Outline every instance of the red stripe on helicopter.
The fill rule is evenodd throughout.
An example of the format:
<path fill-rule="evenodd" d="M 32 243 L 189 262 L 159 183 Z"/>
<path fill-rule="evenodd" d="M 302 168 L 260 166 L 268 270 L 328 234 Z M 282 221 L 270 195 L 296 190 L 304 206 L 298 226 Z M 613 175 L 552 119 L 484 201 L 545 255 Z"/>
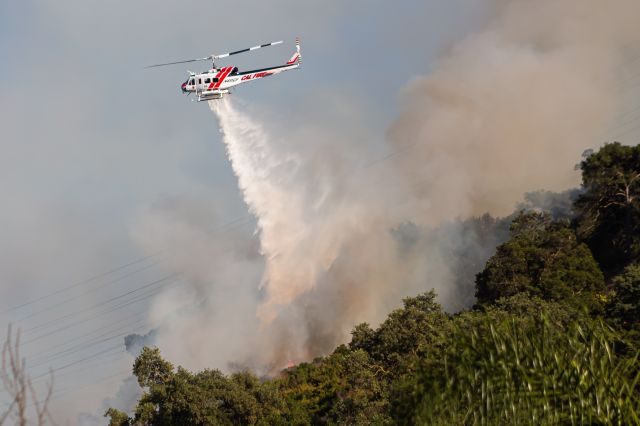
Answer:
<path fill-rule="evenodd" d="M 229 67 L 227 71 L 219 81 L 216 87 L 219 88 L 224 81 L 231 73 L 233 71 L 233 67 Z"/>
<path fill-rule="evenodd" d="M 215 79 L 215 78 L 219 78 L 223 72 L 224 70 L 225 69 L 221 69 L 216 75 L 214 78 L 215 81 Z M 212 90 L 215 84 L 215 82 L 214 80 L 207 88 L 207 90 Z"/>
<path fill-rule="evenodd" d="M 233 67 L 226 67 L 222 69 L 222 75 L 218 80 L 213 87 L 215 89 L 219 88 L 222 83 L 231 72 L 233 69 Z"/>
<path fill-rule="evenodd" d="M 288 65 L 294 64 L 297 60 L 299 55 L 297 53 L 291 60 L 287 62 L 287 66 Z"/>

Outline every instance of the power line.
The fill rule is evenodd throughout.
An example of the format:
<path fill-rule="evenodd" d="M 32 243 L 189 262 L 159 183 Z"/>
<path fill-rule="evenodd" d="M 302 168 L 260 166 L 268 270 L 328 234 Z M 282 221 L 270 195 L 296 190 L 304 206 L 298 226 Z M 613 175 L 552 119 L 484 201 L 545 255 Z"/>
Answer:
<path fill-rule="evenodd" d="M 119 338 L 141 331 L 147 328 L 145 325 L 131 329 L 131 328 L 126 329 L 126 331 L 113 335 L 106 333 L 102 335 L 91 341 L 83 343 L 79 343 L 72 347 L 65 350 L 56 352 L 56 353 L 47 355 L 41 359 L 37 359 L 33 360 L 34 364 L 30 368 L 36 368 L 49 363 L 57 359 L 64 358 L 75 353 L 80 352 L 94 346 Z"/>
<path fill-rule="evenodd" d="M 59 399 L 63 396 L 68 394 L 74 391 L 78 391 L 83 390 L 100 383 L 116 378 L 123 376 L 127 376 L 132 374 L 130 370 L 124 370 L 117 373 L 109 375 L 93 381 L 85 385 L 80 387 L 74 386 L 70 386 L 61 390 L 54 391 L 49 401 Z M 26 405 L 28 407 L 33 405 L 33 401 L 28 401 Z M 37 402 L 41 405 L 46 401 L 42 400 Z M 5 403 L 4 406 L 7 407 L 11 405 L 11 403 Z"/>
<path fill-rule="evenodd" d="M 125 376 L 130 376 L 132 373 L 128 370 L 124 370 L 117 373 L 109 375 L 93 381 L 85 385 L 80 387 L 74 386 L 70 386 L 61 390 L 53 392 L 50 401 L 56 400 L 61 398 L 75 391 L 80 391 L 91 387 L 103 382 L 111 380 Z M 38 402 L 41 405 L 46 401 L 42 400 Z M 28 406 L 34 402 L 30 401 L 27 405 Z M 6 404 L 7 407 L 11 404 Z"/>
<path fill-rule="evenodd" d="M 1 315 L 33 304 L 62 293 L 68 290 L 85 285 L 112 274 L 123 270 L 134 265 L 156 257 L 163 253 L 173 251 L 170 249 L 162 249 L 150 255 L 139 258 L 83 280 L 59 289 L 44 295 L 18 305 L 8 308 L 0 312 Z M 248 214 L 236 217 L 211 230 L 203 231 L 209 235 L 215 235 L 219 233 L 249 224 L 253 221 L 253 217 Z M 154 263 L 152 266 L 156 265 L 164 261 L 164 259 Z"/>
<path fill-rule="evenodd" d="M 640 123 L 635 123 L 637 124 L 623 132 L 619 133 L 611 139 L 620 139 L 636 131 L 640 130 Z"/>
<path fill-rule="evenodd" d="M 84 334 L 65 341 L 53 346 L 46 348 L 50 351 L 74 342 L 85 337 L 89 337 L 94 335 L 96 333 L 112 326 L 116 324 L 119 324 L 123 322 L 128 322 L 130 319 L 142 316 L 147 314 L 144 312 L 138 312 L 131 315 L 127 316 L 114 323 L 111 323 L 105 326 L 94 329 L 89 332 Z"/>
<path fill-rule="evenodd" d="M 163 260 L 159 260 L 143 267 L 127 273 L 115 279 L 107 281 L 98 286 L 60 302 L 49 306 L 39 311 L 33 312 L 30 314 L 17 320 L 18 321 L 24 321 L 56 308 L 64 305 L 74 300 L 76 300 L 86 295 L 105 287 L 122 281 L 127 278 L 132 276 L 138 273 L 149 269 L 155 266 Z"/>
<path fill-rule="evenodd" d="M 180 274 L 172 273 L 135 289 L 111 298 L 103 302 L 98 303 L 79 311 L 62 316 L 50 321 L 29 328 L 24 331 L 25 334 L 38 330 L 51 325 L 53 323 L 70 318 L 78 314 L 90 311 L 96 308 L 138 292 L 141 290 L 157 285 L 172 279 L 177 278 Z"/>
<path fill-rule="evenodd" d="M 104 356 L 105 354 L 121 352 L 122 353 L 127 353 L 123 349 L 121 344 L 119 344 L 99 351 L 91 355 L 68 363 L 60 367 L 58 367 L 52 370 L 53 373 L 61 371 L 73 366 L 89 360 Z M 48 375 L 51 373 L 47 372 L 33 377 L 34 380 Z"/>
<path fill-rule="evenodd" d="M 107 364 L 116 361 L 120 360 L 125 353 L 115 353 L 110 355 L 111 359 L 105 360 L 101 359 L 96 362 L 87 363 L 80 367 L 76 369 L 71 369 L 64 372 L 60 374 L 56 374 L 54 378 L 57 382 L 60 378 L 85 371 L 95 369 L 97 365 L 102 369 Z M 43 379 L 43 377 L 39 377 L 41 378 L 32 380 L 33 383 L 37 383 Z M 109 358 L 108 356 L 104 358 Z"/>
<path fill-rule="evenodd" d="M 176 283 L 176 281 L 172 281 L 164 286 L 153 290 L 145 294 L 139 295 L 135 298 L 131 299 L 102 311 L 90 317 L 93 318 L 111 313 L 136 303 L 147 299 L 161 292 L 165 287 Z M 25 345 L 50 336 L 61 331 L 63 331 L 81 324 L 80 320 L 70 323 L 56 329 L 35 337 L 23 343 Z M 66 315 L 69 317 L 79 313 L 86 313 L 84 312 L 78 312 L 74 314 Z M 89 311 L 92 309 L 87 309 L 83 311 Z"/>
<path fill-rule="evenodd" d="M 161 252 L 143 257 L 119 266 L 81 281 L 75 283 L 37 298 L 13 307 L 5 309 L 6 310 L 0 312 L 2 314 L 22 308 L 38 302 L 61 293 L 67 290 L 87 284 L 103 277 L 127 268 L 128 267 L 142 262 L 155 256 Z"/>
<path fill-rule="evenodd" d="M 51 400 L 59 399 L 63 396 L 75 391 L 83 390 L 91 387 L 97 384 L 110 380 L 124 376 L 129 376 L 133 373 L 129 370 L 124 370 L 117 373 L 110 375 L 104 377 L 93 381 L 83 386 L 79 387 L 74 386 L 70 386 L 58 392 L 54 392 L 52 396 Z"/>

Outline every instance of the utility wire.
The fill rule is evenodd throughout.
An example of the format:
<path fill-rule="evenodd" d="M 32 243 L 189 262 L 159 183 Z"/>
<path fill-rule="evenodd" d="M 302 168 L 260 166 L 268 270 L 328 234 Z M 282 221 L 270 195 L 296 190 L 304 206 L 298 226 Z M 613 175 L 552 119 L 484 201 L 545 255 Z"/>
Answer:
<path fill-rule="evenodd" d="M 49 326 L 53 323 L 70 318 L 78 314 L 90 311 L 101 306 L 123 298 L 147 288 L 161 284 L 169 280 L 177 278 L 180 274 L 172 273 L 135 289 L 111 298 L 103 302 L 98 303 L 74 313 L 71 313 L 29 328 L 24 331 L 25 334 L 33 332 Z"/>
<path fill-rule="evenodd" d="M 157 257 L 161 254 L 173 251 L 170 249 L 162 249 L 150 255 L 139 258 L 121 265 L 99 274 L 59 289 L 44 295 L 18 305 L 8 308 L 0 312 L 2 314 L 17 310 L 57 295 L 74 288 L 89 284 L 99 279 L 121 271 L 129 267 Z M 205 234 L 211 235 L 215 235 L 235 228 L 244 226 L 253 222 L 253 217 L 248 214 L 237 217 L 211 230 L 204 231 Z M 156 265 L 166 259 L 164 259 L 152 264 Z M 147 268 L 142 268 L 140 271 Z M 28 315 L 30 317 L 35 315 Z"/>
<path fill-rule="evenodd" d="M 166 287 L 161 287 L 152 291 L 111 307 L 90 317 L 93 318 L 111 313 L 136 303 L 147 299 L 161 292 Z M 49 336 L 84 323 L 80 321 L 76 321 L 69 324 L 67 324 L 54 330 L 32 338 L 22 343 L 25 345 Z M 165 286 L 169 286 L 176 283 L 175 282 L 171 282 Z M 89 311 L 92 309 L 87 309 L 84 311 Z M 76 314 L 72 314 L 67 316 L 68 317 Z"/>
<path fill-rule="evenodd" d="M 76 295 L 72 297 L 66 299 L 58 303 L 50 305 L 45 308 L 30 314 L 17 320 L 19 322 L 29 319 L 56 308 L 64 305 L 74 300 L 76 300 L 88 294 L 110 285 L 118 283 L 138 273 L 150 269 L 158 264 L 163 260 L 159 260 L 143 267 L 129 272 L 115 279 L 107 281 L 96 287 L 90 289 L 82 293 Z"/>
<path fill-rule="evenodd" d="M 95 337 L 95 334 L 113 326 L 124 322 L 128 325 L 130 324 L 129 321 L 133 318 L 140 317 L 146 315 L 146 312 L 137 312 L 132 315 L 127 316 L 114 323 L 111 323 L 101 327 L 92 330 L 87 333 L 72 338 L 53 346 L 48 347 L 47 350 L 50 351 L 63 347 L 71 343 L 75 343 L 77 340 L 82 339 L 86 337 Z M 134 321 L 133 324 L 137 323 L 139 321 Z M 47 352 L 45 351 L 44 355 L 47 355 Z M 38 353 L 39 357 L 43 355 Z M 115 329 L 110 331 L 116 331 Z"/>
<path fill-rule="evenodd" d="M 13 307 L 8 308 L 0 312 L 2 314 L 22 308 L 46 299 L 61 293 L 67 290 L 81 286 L 92 282 L 101 278 L 122 270 L 134 265 L 145 261 L 156 256 L 159 252 L 154 254 L 140 258 L 99 274 L 93 276 L 89 278 L 75 283 L 42 296 Z"/>
<path fill-rule="evenodd" d="M 90 355 L 74 361 L 68 363 L 62 366 L 56 368 L 51 371 L 54 373 L 58 372 L 79 364 L 83 362 L 101 357 L 107 354 L 116 353 L 127 353 L 123 349 L 121 344 L 118 344 L 99 351 L 94 353 Z M 51 373 L 47 372 L 32 377 L 34 380 L 48 375 Z"/>
<path fill-rule="evenodd" d="M 125 332 L 121 332 L 115 335 L 107 334 L 98 337 L 92 341 L 84 343 L 80 343 L 68 349 L 52 354 L 48 355 L 42 359 L 33 360 L 34 364 L 31 365 L 30 368 L 36 368 L 50 363 L 58 359 L 67 357 L 74 354 L 85 350 L 88 348 L 122 337 L 133 334 L 147 328 L 147 327 L 143 325 L 135 328 L 127 328 Z"/>

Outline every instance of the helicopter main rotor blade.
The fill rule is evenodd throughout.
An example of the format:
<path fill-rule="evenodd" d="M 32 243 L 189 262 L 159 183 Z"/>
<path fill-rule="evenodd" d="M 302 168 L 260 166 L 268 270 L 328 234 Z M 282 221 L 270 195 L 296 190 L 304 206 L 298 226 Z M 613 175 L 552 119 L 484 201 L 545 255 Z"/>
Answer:
<path fill-rule="evenodd" d="M 280 44 L 284 41 L 277 41 L 260 45 L 219 55 L 211 55 L 207 57 L 178 61 L 166 63 L 152 65 L 144 67 L 145 69 L 150 68 L 170 65 L 188 63 L 209 60 L 213 60 L 227 57 L 241 53 L 247 52 L 270 46 Z"/>
<path fill-rule="evenodd" d="M 240 50 L 227 53 L 218 55 L 213 55 L 213 59 L 218 59 L 223 58 L 241 53 L 247 52 L 270 46 L 280 44 L 284 42 L 282 41 L 275 41 L 277 42 L 273 42 L 260 45 Z"/>
<path fill-rule="evenodd" d="M 146 70 L 146 68 L 150 68 L 164 66 L 178 64 L 194 62 L 200 61 L 209 60 L 213 59 L 213 56 L 207 56 L 209 57 L 179 61 L 172 62 L 168 63 L 156 64 L 144 67 Z"/>

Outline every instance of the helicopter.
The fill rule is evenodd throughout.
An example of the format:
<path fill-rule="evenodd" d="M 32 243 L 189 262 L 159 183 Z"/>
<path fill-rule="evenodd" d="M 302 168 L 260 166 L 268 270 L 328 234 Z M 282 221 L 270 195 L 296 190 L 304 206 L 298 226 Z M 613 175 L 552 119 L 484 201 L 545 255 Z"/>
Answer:
<path fill-rule="evenodd" d="M 299 68 L 301 64 L 300 39 L 296 38 L 296 50 L 289 60 L 283 65 L 240 72 L 237 66 L 229 66 L 220 68 L 216 67 L 216 60 L 242 53 L 254 51 L 258 49 L 283 43 L 283 40 L 259 45 L 227 53 L 192 59 L 160 64 L 151 65 L 144 68 L 150 68 L 208 60 L 212 60 L 212 68 L 205 72 L 197 73 L 189 71 L 190 77 L 181 84 L 181 91 L 187 96 L 194 92 L 198 102 L 219 99 L 230 93 L 230 88 L 247 82 L 252 81 L 293 69 Z"/>

